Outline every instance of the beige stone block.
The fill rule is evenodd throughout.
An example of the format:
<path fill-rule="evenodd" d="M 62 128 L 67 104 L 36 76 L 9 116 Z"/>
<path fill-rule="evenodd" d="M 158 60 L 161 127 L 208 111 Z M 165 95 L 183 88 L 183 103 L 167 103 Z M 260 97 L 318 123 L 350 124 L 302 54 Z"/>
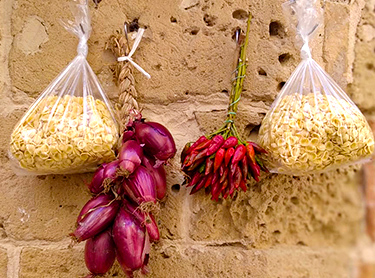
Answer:
<path fill-rule="evenodd" d="M 364 219 L 364 211 L 360 189 L 358 186 L 359 176 L 357 172 L 343 170 L 338 172 L 313 176 L 297 177 L 290 177 L 286 175 L 263 175 L 259 183 L 251 183 L 247 192 L 240 192 L 235 196 L 233 201 L 227 200 L 216 203 L 211 200 L 201 192 L 192 196 L 191 221 L 189 232 L 192 239 L 196 241 L 220 242 L 225 241 L 239 242 L 247 246 L 262 248 L 282 244 L 316 246 L 328 245 L 339 246 L 353 245 L 361 235 L 361 224 Z"/>
<path fill-rule="evenodd" d="M 354 61 L 354 57 L 355 35 L 358 23 L 360 19 L 361 11 L 364 5 L 365 1 L 355 1 L 349 4 L 345 1 L 335 1 L 331 2 L 326 2 L 324 6 L 324 36 L 323 57 L 326 62 L 326 70 L 333 79 L 345 90 L 348 83 L 353 81 L 352 72 L 352 65 Z"/>
<path fill-rule="evenodd" d="M 77 247 L 69 249 L 47 249 L 26 247 L 21 251 L 19 270 L 19 278 L 64 278 L 83 277 L 88 272 L 85 266 L 83 250 L 81 247 Z"/>
<path fill-rule="evenodd" d="M 285 278 L 294 277 L 292 278 L 312 277 L 329 278 L 333 277 L 348 278 L 352 278 L 352 262 L 346 250 L 312 250 L 308 248 L 300 247 L 289 247 L 263 250 L 249 249 L 234 245 L 222 246 L 196 246 L 184 247 L 171 245 L 158 248 L 151 254 L 149 267 L 151 271 L 149 277 L 188 278 L 212 277 L 229 278 L 237 277 L 266 278 L 272 278 L 276 277 Z"/>
<path fill-rule="evenodd" d="M 1 248 L 0 249 L 0 277 L 7 277 L 7 266 L 8 262 L 7 251 L 5 249 Z"/>

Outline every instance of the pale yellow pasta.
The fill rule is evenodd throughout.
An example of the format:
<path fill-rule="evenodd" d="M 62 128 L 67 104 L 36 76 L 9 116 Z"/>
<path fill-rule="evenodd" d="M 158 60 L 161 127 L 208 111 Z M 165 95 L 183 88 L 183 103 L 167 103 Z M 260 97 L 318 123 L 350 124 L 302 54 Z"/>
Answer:
<path fill-rule="evenodd" d="M 10 151 L 12 156 L 18 161 L 20 166 L 29 171 L 37 173 L 69 173 L 84 172 L 94 170 L 98 164 L 112 161 L 115 157 L 114 149 L 117 143 L 118 137 L 118 132 L 116 124 L 113 120 L 106 106 L 102 101 L 89 96 L 85 100 L 81 97 L 66 95 L 60 98 L 56 96 L 49 96 L 39 102 L 38 106 L 33 109 L 18 125 L 14 130 L 11 136 Z"/>
<path fill-rule="evenodd" d="M 270 154 L 264 157 L 270 168 L 282 173 L 301 174 L 314 172 L 336 167 L 364 159 L 369 158 L 374 151 L 374 138 L 371 130 L 366 120 L 358 109 L 343 99 L 338 100 L 334 97 L 317 92 L 304 95 L 288 95 L 281 99 L 276 105 L 271 112 L 267 114 L 262 123 L 259 133 L 259 142 Z M 286 152 L 284 150 L 294 150 Z"/>

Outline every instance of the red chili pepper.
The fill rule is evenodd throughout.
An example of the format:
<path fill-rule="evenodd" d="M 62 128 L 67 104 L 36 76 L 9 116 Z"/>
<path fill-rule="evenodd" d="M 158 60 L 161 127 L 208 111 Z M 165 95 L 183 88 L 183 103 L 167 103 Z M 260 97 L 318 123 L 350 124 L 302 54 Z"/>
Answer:
<path fill-rule="evenodd" d="M 244 179 L 242 179 L 239 186 L 245 193 L 247 190 L 246 181 L 245 183 Z"/>
<path fill-rule="evenodd" d="M 246 145 L 247 156 L 249 157 L 252 162 L 252 163 L 256 164 L 255 157 L 255 152 L 253 146 L 251 144 L 247 144 L 249 145 Z"/>
<path fill-rule="evenodd" d="M 194 186 L 190 193 L 190 195 L 194 194 L 195 193 L 201 189 L 202 188 L 203 188 L 207 179 L 207 176 L 206 176 L 200 180 L 198 184 Z"/>
<path fill-rule="evenodd" d="M 188 155 L 187 159 L 189 157 L 189 159 L 185 165 L 183 166 L 188 167 L 191 165 L 192 165 L 196 158 L 198 154 L 197 152 L 192 152 L 194 153 L 191 153 L 190 157 Z"/>
<path fill-rule="evenodd" d="M 229 177 L 227 175 L 227 177 L 221 184 L 221 191 L 225 190 L 225 189 L 228 185 L 229 181 Z"/>
<path fill-rule="evenodd" d="M 216 153 L 214 163 L 214 172 L 216 172 L 218 168 L 219 168 L 222 163 L 224 159 L 225 151 L 223 148 L 220 148 Z"/>
<path fill-rule="evenodd" d="M 196 172 L 193 177 L 190 181 L 186 187 L 188 187 L 196 185 L 199 181 L 202 176 L 201 175 L 199 172 Z"/>
<path fill-rule="evenodd" d="M 249 141 L 246 142 L 251 145 L 252 145 L 253 149 L 254 147 L 255 152 L 260 153 L 262 153 L 267 154 L 268 152 L 257 144 L 253 142 Z"/>
<path fill-rule="evenodd" d="M 206 157 L 205 175 L 207 175 L 211 173 L 212 171 L 212 167 L 214 164 L 213 160 L 208 157 L 207 159 Z"/>
<path fill-rule="evenodd" d="M 227 177 L 228 175 L 229 170 L 226 166 L 225 168 L 225 172 L 224 170 L 223 176 L 222 174 L 220 178 L 220 183 L 223 183 Z"/>
<path fill-rule="evenodd" d="M 207 148 L 206 155 L 209 156 L 216 152 L 221 146 L 224 142 L 224 138 L 220 134 L 215 136 L 211 139 L 212 141 L 209 147 Z"/>
<path fill-rule="evenodd" d="M 229 195 L 229 189 L 230 191 L 229 187 L 226 187 L 225 190 L 222 191 L 222 195 L 224 199 L 228 199 L 227 198 Z"/>
<path fill-rule="evenodd" d="M 232 136 L 228 137 L 225 141 L 222 146 L 222 148 L 229 149 L 227 148 L 235 147 L 238 143 L 238 138 L 234 137 L 235 136 Z"/>
<path fill-rule="evenodd" d="M 219 182 L 220 177 L 218 172 L 215 172 L 212 180 L 212 184 L 215 184 L 218 180 Z"/>
<path fill-rule="evenodd" d="M 233 181 L 235 189 L 239 189 L 238 188 L 242 179 L 242 174 L 241 170 L 239 166 L 237 166 L 235 172 L 235 173 L 232 179 L 233 179 Z M 230 191 L 230 195 L 234 192 Z"/>
<path fill-rule="evenodd" d="M 223 163 L 222 165 L 221 163 L 221 165 L 219 169 L 219 173 L 221 177 L 224 173 L 226 168 Z"/>
<path fill-rule="evenodd" d="M 233 147 L 228 149 L 227 150 L 225 153 L 224 160 L 225 164 L 223 164 L 227 167 L 233 155 L 235 150 L 234 149 Z"/>
<path fill-rule="evenodd" d="M 193 143 L 187 151 L 186 153 L 189 154 L 200 144 L 205 141 L 208 141 L 208 137 L 207 139 L 206 136 L 201 136 L 197 141 Z"/>
<path fill-rule="evenodd" d="M 200 152 L 195 156 L 194 161 L 196 161 L 205 157 L 206 157 L 206 151 L 204 150 Z"/>
<path fill-rule="evenodd" d="M 187 170 L 188 171 L 192 171 L 194 170 L 201 165 L 204 161 L 203 157 L 202 159 L 196 160 L 195 161 Z"/>
<path fill-rule="evenodd" d="M 238 164 L 239 163 L 233 164 L 233 162 L 230 166 L 230 173 L 229 174 L 231 177 L 234 176 L 236 168 L 237 168 Z"/>
<path fill-rule="evenodd" d="M 242 165 L 241 170 L 242 168 L 242 175 L 245 180 L 247 178 L 248 168 L 247 158 L 245 155 L 244 157 L 241 161 Z"/>
<path fill-rule="evenodd" d="M 243 145 L 241 144 L 237 146 L 233 155 L 232 162 L 230 163 L 234 164 L 238 164 L 238 162 L 242 160 L 246 153 L 246 147 Z"/>
<path fill-rule="evenodd" d="M 218 201 L 219 195 L 220 197 L 221 188 L 219 182 L 215 182 L 217 183 L 213 183 L 213 185 L 211 187 L 211 192 L 212 198 L 210 199 L 217 201 Z"/>
<path fill-rule="evenodd" d="M 181 153 L 181 158 L 180 162 L 182 163 L 184 162 L 186 157 L 187 157 L 188 153 L 187 152 L 189 149 L 191 145 L 191 143 L 187 143 L 184 147 L 184 148 Z"/>
<path fill-rule="evenodd" d="M 203 142 L 197 146 L 194 150 L 194 151 L 198 151 L 206 149 L 212 142 L 212 140 L 208 140 L 208 141 Z"/>
<path fill-rule="evenodd" d="M 261 160 L 256 156 L 255 155 L 255 159 L 257 163 L 264 172 L 269 173 L 269 171 Z"/>
<path fill-rule="evenodd" d="M 250 161 L 249 162 L 249 167 L 251 174 L 252 177 L 258 182 L 259 182 L 260 170 L 260 168 L 258 164 L 255 164 Z"/>
<path fill-rule="evenodd" d="M 214 178 L 214 173 L 211 173 L 211 174 L 207 176 L 207 179 L 204 186 L 206 188 L 212 184 L 213 176 Z"/>

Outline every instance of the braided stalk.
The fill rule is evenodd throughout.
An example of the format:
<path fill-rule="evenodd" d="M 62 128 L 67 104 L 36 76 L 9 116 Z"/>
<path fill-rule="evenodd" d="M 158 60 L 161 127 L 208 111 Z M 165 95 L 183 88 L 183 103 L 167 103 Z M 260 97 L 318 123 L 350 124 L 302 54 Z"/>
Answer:
<path fill-rule="evenodd" d="M 133 116 L 139 114 L 139 106 L 137 100 L 138 94 L 135 88 L 135 80 L 133 74 L 133 66 L 127 61 L 122 61 L 116 63 L 114 70 L 114 77 L 116 81 L 117 85 L 119 89 L 119 97 L 118 101 L 115 105 L 115 107 L 120 126 L 121 135 L 126 128 L 127 123 L 131 120 Z M 111 50 L 117 58 L 128 54 L 130 50 L 126 39 L 122 31 L 117 31 L 116 34 L 112 35 L 109 40 L 109 43 L 106 48 Z"/>

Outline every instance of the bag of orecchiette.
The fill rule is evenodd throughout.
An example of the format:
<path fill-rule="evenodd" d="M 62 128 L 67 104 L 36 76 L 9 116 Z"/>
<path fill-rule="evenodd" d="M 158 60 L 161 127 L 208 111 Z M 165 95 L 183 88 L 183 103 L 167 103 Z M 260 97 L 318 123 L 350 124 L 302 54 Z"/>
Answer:
<path fill-rule="evenodd" d="M 268 166 L 275 172 L 297 175 L 316 173 L 346 165 L 362 162 L 369 159 L 374 150 L 374 138 L 371 130 L 364 116 L 356 106 L 339 86 L 335 82 L 312 58 L 308 43 L 310 37 L 318 27 L 318 14 L 314 6 L 314 0 L 293 0 L 283 4 L 296 14 L 298 20 L 297 31 L 303 42 L 303 46 L 301 50 L 302 61 L 298 66 L 284 86 L 263 121 L 259 133 L 259 144 L 269 152 L 266 158 Z"/>
<path fill-rule="evenodd" d="M 80 4 L 76 2 L 71 7 L 76 20 L 63 23 L 65 28 L 79 38 L 79 42 L 77 50 L 78 54 L 71 62 L 52 82 L 42 93 L 21 119 L 12 132 L 10 146 L 10 156 L 19 174 L 63 174 L 89 172 L 95 170 L 99 164 L 112 161 L 115 157 L 114 149 L 118 138 L 118 128 L 112 108 L 96 76 L 86 60 L 88 48 L 87 43 L 91 30 L 89 13 L 87 4 Z"/>

